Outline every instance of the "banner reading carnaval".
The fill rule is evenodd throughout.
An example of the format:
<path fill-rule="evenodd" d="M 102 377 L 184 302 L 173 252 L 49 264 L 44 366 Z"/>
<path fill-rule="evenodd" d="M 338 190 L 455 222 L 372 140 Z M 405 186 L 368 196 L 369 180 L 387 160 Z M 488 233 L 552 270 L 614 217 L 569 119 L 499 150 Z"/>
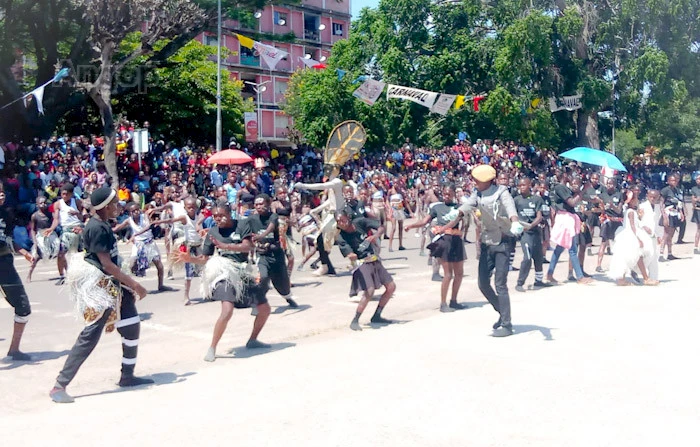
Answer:
<path fill-rule="evenodd" d="M 438 95 L 438 93 L 407 87 L 389 84 L 387 91 L 387 99 L 395 98 L 404 100 L 408 100 L 424 106 L 431 109 Z"/>

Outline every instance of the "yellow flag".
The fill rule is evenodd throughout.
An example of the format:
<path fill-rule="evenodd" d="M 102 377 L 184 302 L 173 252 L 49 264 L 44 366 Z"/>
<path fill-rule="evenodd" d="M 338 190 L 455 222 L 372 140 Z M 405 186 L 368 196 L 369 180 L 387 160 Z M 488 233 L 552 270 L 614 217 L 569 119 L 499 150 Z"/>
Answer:
<path fill-rule="evenodd" d="M 458 110 L 464 105 L 465 101 L 465 96 L 461 95 L 458 95 L 455 101 L 454 106 L 455 104 L 455 109 Z"/>
<path fill-rule="evenodd" d="M 254 40 L 251 39 L 247 37 L 243 36 L 239 34 L 236 34 L 237 37 L 241 45 L 247 48 L 248 48 L 252 49 L 254 45 Z"/>

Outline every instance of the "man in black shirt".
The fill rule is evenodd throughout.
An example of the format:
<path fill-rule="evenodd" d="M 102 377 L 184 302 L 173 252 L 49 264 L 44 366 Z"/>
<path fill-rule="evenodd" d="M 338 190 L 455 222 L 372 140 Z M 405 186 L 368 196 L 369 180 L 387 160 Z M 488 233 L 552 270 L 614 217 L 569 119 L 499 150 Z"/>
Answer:
<path fill-rule="evenodd" d="M 677 174 L 671 174 L 667 181 L 668 185 L 661 190 L 660 194 L 663 201 L 662 223 L 664 228 L 664 240 L 660 250 L 662 255 L 665 247 L 667 250 L 667 260 L 672 260 L 679 259 L 672 254 L 673 237 L 676 229 L 680 227 L 685 218 L 683 210 L 684 202 L 682 189 L 678 187 L 679 177 Z"/>
<path fill-rule="evenodd" d="M 597 207 L 599 198 L 603 195 L 604 189 L 600 182 L 600 174 L 596 173 L 592 173 L 590 180 L 590 184 L 583 190 L 583 200 L 588 208 L 588 209 L 593 210 L 587 216 L 586 223 L 591 233 L 591 237 L 593 234 L 594 228 L 600 226 L 600 220 L 601 211 Z"/>
<path fill-rule="evenodd" d="M 615 181 L 611 178 L 606 179 L 606 191 L 602 194 L 598 203 L 603 206 L 603 212 L 601 216 L 602 221 L 601 226 L 601 236 L 602 242 L 598 254 L 596 272 L 603 273 L 602 264 L 602 260 L 607 248 L 609 252 L 610 243 L 614 239 L 617 229 L 622 226 L 622 209 L 624 202 L 622 193 L 615 188 Z"/>
<path fill-rule="evenodd" d="M 14 259 L 13 250 L 17 251 L 24 256 L 27 261 L 33 264 L 33 258 L 29 252 L 13 243 L 12 237 L 15 225 L 14 215 L 9 210 L 3 206 L 6 198 L 3 186 L 0 182 L 0 266 L 0 291 L 8 302 L 14 309 L 15 314 L 12 340 L 7 354 L 12 360 L 21 361 L 31 361 L 30 356 L 20 351 L 20 342 L 31 311 L 30 303 L 22 282 L 14 266 Z"/>
<path fill-rule="evenodd" d="M 118 211 L 116 191 L 106 186 L 95 191 L 90 198 L 94 213 L 83 231 L 83 244 L 86 252 L 83 264 L 76 260 L 69 268 L 68 282 L 85 319 L 86 325 L 72 349 L 49 395 L 56 403 L 69 403 L 75 400 L 66 392 L 66 388 L 99 341 L 103 330 L 111 333 L 115 327 L 122 337 L 122 368 L 119 386 L 128 387 L 153 383 L 153 380 L 134 376 L 140 329 L 140 319 L 134 302 L 148 294 L 145 288 L 121 270 L 119 266 L 117 241 L 108 222 L 110 218 L 116 217 Z"/>
<path fill-rule="evenodd" d="M 280 244 L 279 225 L 277 214 L 271 212 L 270 207 L 271 200 L 267 194 L 260 194 L 255 198 L 254 205 L 256 212 L 247 218 L 240 232 L 242 238 L 252 237 L 256 251 L 259 255 L 260 283 L 263 290 L 267 290 L 271 281 L 277 291 L 287 302 L 290 308 L 298 308 L 297 304 L 292 297 L 290 288 L 291 284 L 286 265 L 286 258 Z M 273 231 L 268 233 L 267 229 L 270 224 L 274 226 Z M 255 235 L 266 235 L 259 240 Z"/>
<path fill-rule="evenodd" d="M 391 275 L 387 272 L 374 252 L 373 243 L 384 233 L 384 229 L 378 220 L 361 217 L 351 221 L 350 217 L 342 211 L 337 217 L 337 225 L 340 231 L 338 243 L 342 254 L 352 260 L 362 263 L 354 272 L 349 296 L 354 296 L 362 292 L 363 296 L 358 304 L 355 316 L 349 328 L 356 331 L 362 330 L 358 320 L 372 298 L 376 289 L 384 287 L 385 291 L 382 295 L 376 310 L 370 321 L 376 324 L 389 324 L 393 321 L 382 318 L 381 313 L 391 298 L 396 288 Z M 370 229 L 375 231 L 371 236 L 366 235 Z"/>
<path fill-rule="evenodd" d="M 700 240 L 700 175 L 699 173 L 695 179 L 696 185 L 691 188 L 691 197 L 693 208 L 692 222 L 696 223 L 697 227 L 696 230 L 694 246 L 694 254 L 700 254 L 700 250 L 699 246 Z"/>
<path fill-rule="evenodd" d="M 267 288 L 263 289 L 255 283 L 255 280 L 247 270 L 248 253 L 255 248 L 250 238 L 242 237 L 243 225 L 239 225 L 239 221 L 232 219 L 228 204 L 220 204 L 213 209 L 213 216 L 216 226 L 210 229 L 203 245 L 202 255 L 194 256 L 189 253 L 183 253 L 179 255 L 181 261 L 205 265 L 202 278 L 205 297 L 221 302 L 221 313 L 214 327 L 212 341 L 204 360 L 212 363 L 216 357 L 216 348 L 236 307 L 241 308 L 256 306 L 257 312 L 251 335 L 246 345 L 248 349 L 270 348 L 270 345 L 260 342 L 258 337 L 272 311 L 265 296 Z M 219 256 L 212 258 L 216 251 Z"/>
<path fill-rule="evenodd" d="M 539 224 L 543 221 L 542 210 L 544 203 L 542 198 L 531 193 L 531 180 L 528 178 L 523 178 L 519 184 L 519 188 L 520 194 L 513 199 L 518 213 L 518 217 L 520 222 L 525 228 L 520 240 L 523 253 L 523 259 L 520 266 L 520 270 L 516 286 L 516 291 L 525 292 L 524 284 L 530 270 L 533 259 L 535 264 L 535 278 L 534 287 L 547 287 L 550 285 L 543 282 L 543 262 L 542 239 L 541 230 Z"/>

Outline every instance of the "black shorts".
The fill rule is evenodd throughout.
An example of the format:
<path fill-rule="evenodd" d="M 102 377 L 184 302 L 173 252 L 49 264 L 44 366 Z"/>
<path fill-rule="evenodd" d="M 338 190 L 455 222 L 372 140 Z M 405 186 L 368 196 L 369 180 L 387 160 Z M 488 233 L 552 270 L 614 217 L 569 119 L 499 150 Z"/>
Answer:
<path fill-rule="evenodd" d="M 608 220 L 601 225 L 601 237 L 603 242 L 614 240 L 615 234 L 618 228 L 622 227 L 622 222 L 619 222 Z"/>
<path fill-rule="evenodd" d="M 591 232 L 588 227 L 587 224 L 584 228 L 583 226 L 582 229 L 578 236 L 578 238 L 579 246 L 584 247 L 592 243 L 592 236 Z"/>
<path fill-rule="evenodd" d="M 247 308 L 266 304 L 268 301 L 264 294 L 260 292 L 261 290 L 258 284 L 257 284 L 252 281 L 246 283 L 246 288 L 244 293 L 243 299 L 239 301 L 235 301 L 235 292 L 230 284 L 226 283 L 226 281 L 221 281 L 214 286 L 211 298 L 215 301 L 225 301 L 234 303 L 234 308 Z"/>
<path fill-rule="evenodd" d="M 691 221 L 692 222 L 699 224 L 700 224 L 700 209 L 696 209 L 693 211 L 693 215 Z"/>
<path fill-rule="evenodd" d="M 681 221 L 680 216 L 668 216 L 668 227 L 673 228 L 677 228 L 681 226 Z M 663 216 L 659 221 L 659 225 L 662 226 L 667 226 L 664 223 Z"/>
<path fill-rule="evenodd" d="M 28 317 L 31 313 L 30 302 L 20 277 L 17 272 L 13 264 L 14 256 L 11 253 L 0 256 L 0 291 L 4 296 L 7 301 L 14 309 L 15 315 L 19 317 Z"/>

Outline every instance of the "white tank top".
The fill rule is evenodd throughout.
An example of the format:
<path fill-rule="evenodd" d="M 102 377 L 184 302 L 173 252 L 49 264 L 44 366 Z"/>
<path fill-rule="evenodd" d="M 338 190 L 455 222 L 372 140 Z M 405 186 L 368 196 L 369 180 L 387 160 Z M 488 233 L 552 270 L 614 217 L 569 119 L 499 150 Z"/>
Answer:
<path fill-rule="evenodd" d="M 133 219 L 134 218 L 129 218 L 129 223 L 132 230 L 134 234 L 135 234 L 150 226 L 150 220 L 145 216 L 141 214 L 139 224 L 136 224 Z M 152 232 L 149 228 L 149 230 L 135 237 L 135 242 L 144 242 L 155 239 Z"/>
<path fill-rule="evenodd" d="M 78 211 L 76 202 L 75 198 L 72 198 L 70 204 L 66 204 L 62 199 L 59 209 L 59 222 L 61 226 L 66 227 L 74 227 L 82 224 L 82 220 L 77 216 L 69 213 L 69 209 L 76 211 Z"/>
<path fill-rule="evenodd" d="M 198 244 L 203 240 L 199 234 L 196 229 L 195 223 L 189 216 L 185 214 L 186 224 L 182 226 L 185 235 L 185 239 L 187 243 L 192 244 Z"/>

